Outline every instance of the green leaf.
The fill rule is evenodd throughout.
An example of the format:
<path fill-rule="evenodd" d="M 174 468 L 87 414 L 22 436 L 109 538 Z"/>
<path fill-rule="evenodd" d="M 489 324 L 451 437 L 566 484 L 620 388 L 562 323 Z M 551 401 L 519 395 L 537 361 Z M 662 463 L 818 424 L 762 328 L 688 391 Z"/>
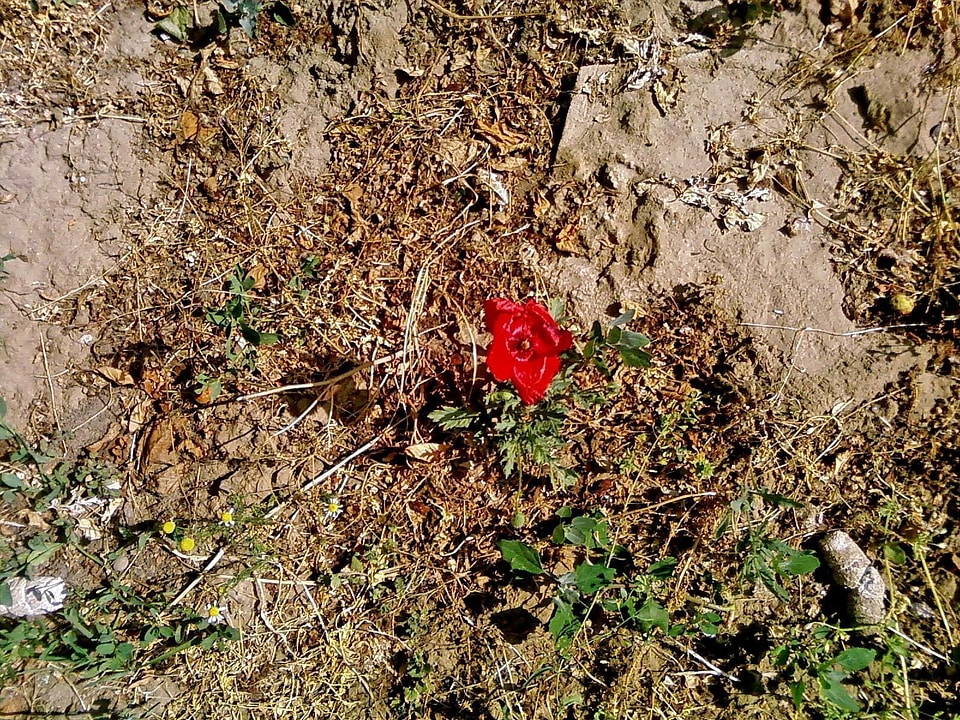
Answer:
<path fill-rule="evenodd" d="M 465 429 L 470 427 L 479 417 L 479 413 L 475 411 L 449 406 L 444 406 L 429 413 L 428 418 L 439 425 L 445 430 Z"/>
<path fill-rule="evenodd" d="M 669 627 L 669 615 L 665 608 L 654 599 L 650 598 L 636 611 L 635 618 L 643 632 L 649 632 L 655 628 L 659 628 L 666 633 Z"/>
<path fill-rule="evenodd" d="M 5 400 L 2 398 L 0 398 L 0 419 L 2 419 L 5 415 L 7 410 L 7 406 Z"/>
<path fill-rule="evenodd" d="M 538 552 L 533 548 L 519 541 L 507 540 L 501 540 L 496 543 L 503 559 L 510 564 L 513 571 L 521 571 L 536 575 L 544 572 Z"/>
<path fill-rule="evenodd" d="M 569 646 L 570 641 L 580 627 L 581 623 L 574 613 L 572 605 L 561 598 L 554 598 L 554 611 L 548 624 L 548 630 L 554 639 L 558 650 Z"/>
<path fill-rule="evenodd" d="M 135 649 L 134 645 L 128 642 L 122 642 L 116 646 L 115 655 L 117 658 L 123 662 L 127 662 L 132 658 Z"/>
<path fill-rule="evenodd" d="M 170 14 L 155 24 L 155 29 L 168 35 L 181 42 L 187 41 L 189 31 L 192 27 L 193 23 L 192 13 L 189 7 L 180 5 L 174 8 Z"/>
<path fill-rule="evenodd" d="M 868 667 L 873 663 L 876 657 L 876 651 L 867 648 L 853 647 L 843 651 L 834 658 L 833 662 L 849 672 L 854 672 L 862 670 Z"/>
<path fill-rule="evenodd" d="M 847 712 L 856 712 L 860 711 L 861 707 L 858 701 L 853 697 L 849 693 L 840 681 L 844 678 L 844 673 L 830 672 L 832 673 L 824 673 L 819 676 L 820 686 L 820 694 L 823 699 L 840 709 Z"/>
<path fill-rule="evenodd" d="M 592 565 L 587 563 L 582 563 L 574 569 L 574 581 L 578 590 L 582 593 L 587 595 L 592 594 L 610 585 L 617 573 L 614 569 L 601 564 Z"/>
<path fill-rule="evenodd" d="M 10 606 L 13 602 L 10 588 L 7 581 L 0 581 L 0 605 Z"/>
<path fill-rule="evenodd" d="M 0 473 L 0 483 L 9 488 L 18 489 L 22 488 L 24 484 L 20 477 L 13 473 Z M 1 436 L 0 439 L 4 439 Z"/>
<path fill-rule="evenodd" d="M 795 576 L 810 574 L 816 570 L 820 565 L 819 559 L 811 553 L 801 552 L 793 552 L 785 560 L 778 563 L 777 569 L 781 574 Z"/>
<path fill-rule="evenodd" d="M 793 703 L 796 710 L 799 710 L 803 704 L 806 687 L 804 681 L 798 681 L 790 683 L 790 692 Z"/>
<path fill-rule="evenodd" d="M 666 557 L 651 564 L 647 571 L 647 575 L 656 579 L 663 580 L 670 577 L 678 564 L 676 558 L 670 557 Z"/>
<path fill-rule="evenodd" d="M 552 318 L 558 321 L 563 318 L 565 310 L 565 305 L 562 299 L 558 298 L 551 298 L 548 303 L 548 310 Z"/>
<path fill-rule="evenodd" d="M 803 503 L 791 499 L 785 496 L 762 489 L 753 491 L 752 491 L 752 492 L 767 501 L 783 507 L 798 509 L 804 507 Z"/>
<path fill-rule="evenodd" d="M 96 645 L 96 652 L 101 655 L 113 655 L 116 649 L 116 644 L 113 642 L 104 642 Z"/>
<path fill-rule="evenodd" d="M 627 330 L 623 330 L 617 343 L 621 350 L 626 349 L 638 350 L 650 345 L 650 339 L 643 334 Z"/>
<path fill-rule="evenodd" d="M 609 324 L 612 327 L 618 327 L 626 324 L 630 322 L 634 318 L 636 313 L 631 309 L 626 311 L 620 315 Z"/>
<path fill-rule="evenodd" d="M 629 367 L 644 368 L 651 367 L 652 355 L 646 351 L 630 348 L 618 347 L 618 351 L 624 364 Z"/>
<path fill-rule="evenodd" d="M 895 565 L 903 565 L 906 561 L 907 558 L 905 549 L 898 543 L 886 543 L 883 547 L 884 556 L 887 561 Z"/>
<path fill-rule="evenodd" d="M 272 333 L 262 333 L 251 327 L 245 324 L 240 324 L 241 334 L 248 342 L 257 347 L 275 344 L 279 341 L 279 335 Z"/>

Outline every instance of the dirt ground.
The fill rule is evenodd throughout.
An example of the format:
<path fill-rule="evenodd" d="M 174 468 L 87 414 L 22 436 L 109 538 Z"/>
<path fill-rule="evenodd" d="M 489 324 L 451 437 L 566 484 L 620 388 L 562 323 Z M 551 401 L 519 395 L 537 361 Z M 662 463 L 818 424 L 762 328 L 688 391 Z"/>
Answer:
<path fill-rule="evenodd" d="M 85 520 L 99 532 L 64 546 L 34 573 L 63 575 L 84 613 L 104 612 L 118 635 L 138 643 L 137 664 L 93 678 L 25 655 L 12 664 L 0 700 L 5 717 L 78 712 L 100 717 L 597 718 L 844 717 L 823 683 L 839 650 L 863 646 L 879 653 L 869 673 L 845 679 L 866 717 L 957 718 L 960 396 L 958 20 L 956 1 L 718 2 L 461 3 L 409 1 L 264 3 L 252 38 L 227 3 L 10 0 L 0 8 L 0 381 L 6 424 L 52 455 L 116 473 L 121 504 L 97 504 L 88 475 L 71 476 L 71 504 L 90 498 Z M 484 438 L 448 432 L 427 416 L 441 406 L 476 407 L 494 383 L 485 367 L 484 299 L 560 299 L 575 337 L 632 309 L 632 327 L 651 338 L 652 367 L 616 370 L 617 398 L 569 414 L 559 455 L 579 475 L 572 487 L 559 487 L 540 469 L 509 476 Z M 674 621 L 690 628 L 716 610 L 718 632 L 675 634 L 621 626 L 598 603 L 570 647 L 558 650 L 549 623 L 556 604 L 548 584 L 509 571 L 496 542 L 509 537 L 536 547 L 551 567 L 574 570 L 572 551 L 551 541 L 561 507 L 606 520 L 635 572 L 669 556 L 678 568 L 656 591 Z M 860 634 L 827 567 L 789 580 L 787 600 L 748 572 L 767 535 L 811 554 L 830 528 L 846 530 L 880 571 L 886 589 L 882 627 Z M 144 628 L 175 623 L 221 605 L 239 640 L 172 651 L 143 639 Z M 5 558 L 65 511 L 47 508 L 28 521 L 21 503 L 3 510 Z M 97 588 L 120 584 L 141 604 L 94 605 Z M 808 698 L 798 703 L 790 684 L 806 672 Z"/>

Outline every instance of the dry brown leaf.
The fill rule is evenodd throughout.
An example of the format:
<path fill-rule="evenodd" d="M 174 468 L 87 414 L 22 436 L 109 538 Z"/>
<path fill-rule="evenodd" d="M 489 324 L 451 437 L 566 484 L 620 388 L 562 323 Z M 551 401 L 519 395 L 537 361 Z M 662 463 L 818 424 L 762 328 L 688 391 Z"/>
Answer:
<path fill-rule="evenodd" d="M 147 399 L 136 404 L 131 411 L 127 426 L 129 434 L 137 433 L 145 427 L 152 416 L 153 400 Z"/>
<path fill-rule="evenodd" d="M 195 392 L 195 401 L 201 405 L 207 405 L 213 402 L 214 385 L 210 384 L 204 384 L 199 392 Z"/>
<path fill-rule="evenodd" d="M 141 385 L 144 391 L 154 400 L 158 400 L 163 398 L 167 387 L 167 383 L 162 375 L 157 371 L 153 369 L 148 369 L 143 371 L 141 381 Z"/>
<path fill-rule="evenodd" d="M 174 464 L 176 460 L 176 455 L 174 451 L 174 441 L 173 422 L 166 416 L 156 422 L 143 443 L 143 453 L 146 465 L 169 464 Z"/>
<path fill-rule="evenodd" d="M 200 144 L 206 144 L 216 136 L 218 132 L 218 128 L 214 127 L 203 126 L 198 115 L 190 110 L 187 110 L 182 113 L 177 129 L 177 137 L 174 144 L 179 144 L 194 141 Z"/>
<path fill-rule="evenodd" d="M 93 520 L 89 518 L 81 518 L 76 525 L 76 529 L 83 538 L 89 541 L 93 541 L 100 540 L 103 536 L 103 532 Z"/>
<path fill-rule="evenodd" d="M 253 289 L 260 290 L 264 288 L 266 284 L 266 280 L 268 273 L 268 269 L 263 265 L 260 264 L 256 265 L 247 272 L 248 277 L 254 280 Z"/>
<path fill-rule="evenodd" d="M 122 430 L 121 426 L 117 423 L 113 423 L 105 435 L 99 440 L 92 443 L 85 447 L 85 450 L 92 455 L 97 455 L 116 441 Z"/>
<path fill-rule="evenodd" d="M 552 205 L 542 192 L 537 192 L 534 197 L 533 208 L 534 216 L 538 219 L 542 217 L 551 209 Z"/>
<path fill-rule="evenodd" d="M 178 138 L 180 142 L 196 140 L 200 131 L 200 121 L 198 116 L 190 110 L 185 110 L 182 114 L 180 118 L 178 130 Z"/>
<path fill-rule="evenodd" d="M 29 509 L 25 509 L 20 514 L 20 518 L 24 520 L 29 528 L 44 531 L 49 530 L 50 526 L 41 514 L 35 511 Z"/>
<path fill-rule="evenodd" d="M 492 162 L 490 166 L 492 170 L 509 173 L 525 169 L 529 164 L 526 158 L 518 156 L 511 156 Z"/>
<path fill-rule="evenodd" d="M 478 132 L 489 142 L 496 147 L 500 153 L 505 154 L 519 150 L 529 146 L 529 144 L 522 135 L 513 131 L 508 128 L 500 121 L 493 123 L 487 123 L 482 120 L 477 120 L 477 126 Z"/>
<path fill-rule="evenodd" d="M 223 94 L 224 90 L 223 86 L 214 70 L 209 67 L 203 67 L 203 91 L 210 95 L 215 96 Z"/>
<path fill-rule="evenodd" d="M 351 183 L 345 187 L 342 191 L 343 196 L 352 204 L 356 203 L 363 195 L 363 190 L 359 184 Z"/>
<path fill-rule="evenodd" d="M 856 0 L 830 0 L 830 9 L 831 15 L 839 20 L 844 27 L 851 24 L 854 19 L 858 4 Z"/>
<path fill-rule="evenodd" d="M 578 223 L 572 223 L 565 226 L 558 234 L 555 240 L 555 247 L 559 252 L 576 255 L 583 255 L 583 249 L 580 243 Z"/>
<path fill-rule="evenodd" d="M 201 127 L 197 135 L 197 141 L 201 144 L 206 144 L 212 140 L 217 134 L 219 130 L 215 127 Z"/>
<path fill-rule="evenodd" d="M 208 198 L 213 199 L 219 195 L 219 183 L 216 176 L 210 176 L 201 183 L 201 190 Z"/>
<path fill-rule="evenodd" d="M 442 459 L 451 446 L 447 444 L 435 443 L 421 443 L 408 446 L 404 451 L 407 456 L 413 459 L 423 461 L 434 462 Z"/>
<path fill-rule="evenodd" d="M 225 57 L 221 55 L 215 54 L 212 59 L 212 64 L 219 68 L 231 70 L 236 70 L 242 67 L 242 62 L 232 58 Z"/>
<path fill-rule="evenodd" d="M 109 381 L 117 385 L 124 386 L 130 386 L 134 385 L 134 380 L 130 373 L 121 369 L 108 366 L 97 368 L 97 373 Z"/>

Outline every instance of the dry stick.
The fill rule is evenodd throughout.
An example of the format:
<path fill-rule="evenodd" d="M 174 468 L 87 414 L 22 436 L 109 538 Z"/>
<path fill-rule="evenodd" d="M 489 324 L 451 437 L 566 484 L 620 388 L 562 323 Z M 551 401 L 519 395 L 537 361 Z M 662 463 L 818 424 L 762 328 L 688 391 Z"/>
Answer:
<path fill-rule="evenodd" d="M 307 492 L 325 480 L 350 462 L 369 450 L 378 442 L 382 433 L 380 433 L 326 470 L 301 487 L 300 492 Z M 280 502 L 264 516 L 267 519 L 271 519 L 281 512 L 290 502 L 290 498 Z"/>
<path fill-rule="evenodd" d="M 49 365 L 44 335 L 44 327 L 39 327 L 39 335 L 42 354 L 43 365 L 50 395 L 51 409 L 62 441 L 63 432 L 61 424 L 59 412 L 57 408 L 56 401 L 55 391 Z M 64 450 L 67 448 L 64 443 Z"/>
<path fill-rule="evenodd" d="M 886 629 L 922 651 L 936 658 L 948 663 L 952 662 L 950 658 L 921 643 L 908 636 L 893 626 L 887 626 Z"/>
<path fill-rule="evenodd" d="M 242 577 L 231 574 L 219 574 L 215 576 L 218 579 L 238 582 L 259 582 L 266 585 L 282 585 L 304 587 L 316 587 L 321 585 L 320 581 L 304 580 L 290 580 L 267 578 Z"/>
<path fill-rule="evenodd" d="M 469 229 L 481 223 L 481 219 L 468 223 L 447 235 L 436 247 L 426 259 L 418 272 L 404 330 L 404 341 L 402 355 L 404 363 L 400 378 L 399 388 L 400 394 L 404 392 L 406 377 L 405 367 L 407 358 L 412 349 L 416 353 L 418 340 L 417 325 L 418 316 L 424 308 L 431 280 L 430 275 L 431 266 L 442 254 L 450 243 L 461 236 Z M 449 225 L 440 232 L 445 233 L 450 229 Z"/>
<path fill-rule="evenodd" d="M 320 403 L 320 397 L 318 396 L 309 404 L 305 410 L 300 413 L 297 417 L 277 432 L 273 433 L 273 437 L 279 437 L 295 427 Z"/>
<path fill-rule="evenodd" d="M 296 655 L 285 634 L 279 632 L 274 626 L 267 615 L 266 610 L 266 599 L 263 593 L 263 587 L 258 579 L 254 579 L 254 591 L 258 601 L 259 609 L 259 617 L 269 631 L 279 638 L 285 648 L 292 658 Z"/>
<path fill-rule="evenodd" d="M 705 492 L 685 494 L 652 504 L 645 507 L 614 514 L 609 517 L 612 519 L 621 519 L 633 515 L 650 511 L 666 505 L 689 499 L 704 497 L 710 497 L 718 495 L 715 491 L 709 491 Z"/>
<path fill-rule="evenodd" d="M 954 644 L 953 634 L 937 588 L 933 581 L 926 558 L 926 551 L 920 551 L 919 557 L 925 580 L 932 595 L 951 646 Z"/>
<path fill-rule="evenodd" d="M 225 549 L 221 547 L 200 572 L 197 577 L 188 584 L 167 606 L 168 610 L 182 601 L 201 581 L 206 573 L 218 564 L 225 554 Z"/>
<path fill-rule="evenodd" d="M 722 670 L 701 655 L 689 648 L 684 648 L 685 652 L 691 657 L 705 665 L 713 674 L 722 676 L 734 682 L 739 682 L 739 678 Z"/>
<path fill-rule="evenodd" d="M 813 327 L 795 327 L 776 325 L 772 325 L 757 323 L 739 323 L 739 326 L 766 329 L 772 329 L 796 332 L 800 333 L 809 332 L 817 334 L 822 334 L 834 337 L 850 337 L 898 329 L 924 327 L 929 325 L 925 323 L 917 323 L 893 325 L 859 329 L 845 332 L 837 332 L 829 331 Z"/>
<path fill-rule="evenodd" d="M 402 351 L 371 361 L 362 363 L 357 366 L 335 376 L 322 381 L 289 385 L 240 396 L 235 400 L 244 401 L 292 391 L 326 387 L 346 379 L 357 373 L 375 366 L 389 362 L 402 356 Z"/>

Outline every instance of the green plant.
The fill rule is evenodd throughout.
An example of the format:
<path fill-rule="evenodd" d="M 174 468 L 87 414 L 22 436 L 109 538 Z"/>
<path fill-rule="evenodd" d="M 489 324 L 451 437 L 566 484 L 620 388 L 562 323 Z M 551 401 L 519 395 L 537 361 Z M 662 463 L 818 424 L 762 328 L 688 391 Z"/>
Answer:
<path fill-rule="evenodd" d="M 173 617 L 166 610 L 166 598 L 149 599 L 138 596 L 130 587 L 111 581 L 107 586 L 94 590 L 85 597 L 75 597 L 57 615 L 0 623 L 0 666 L 7 673 L 16 673 L 19 661 L 29 660 L 65 666 L 82 678 L 89 678 L 128 673 L 146 665 L 156 664 L 193 646 L 208 649 L 239 639 L 239 631 L 227 624 L 213 625 L 191 611 Z"/>
<path fill-rule="evenodd" d="M 792 578 L 813 573 L 821 563 L 814 553 L 796 549 L 781 540 L 770 535 L 768 520 L 764 519 L 758 522 L 749 524 L 737 544 L 737 551 L 743 555 L 742 577 L 751 583 L 759 581 L 783 602 L 789 601 L 790 595 L 780 580 L 787 578 Z M 731 504 L 731 513 L 721 525 L 718 534 L 730 527 L 731 518 L 736 518 L 756 510 L 758 506 L 757 500 L 764 500 L 781 507 L 800 508 L 803 504 L 767 490 L 749 490 Z"/>
<path fill-rule="evenodd" d="M 634 319 L 635 313 L 632 309 L 615 318 L 605 329 L 599 322 L 594 322 L 582 352 L 582 357 L 608 377 L 612 377 L 609 361 L 610 356 L 615 353 L 627 367 L 649 368 L 652 357 L 644 348 L 650 344 L 650 339 L 639 333 L 624 329 L 625 325 Z"/>
<path fill-rule="evenodd" d="M 0 537 L 0 604 L 12 605 L 11 578 L 30 578 L 59 552 L 67 550 L 85 557 L 93 567 L 99 567 L 106 580 L 86 591 L 75 588 L 61 611 L 33 619 L 0 618 L 0 676 L 16 674 L 26 660 L 64 665 L 84 678 L 128 672 L 149 663 L 154 663 L 192 646 L 210 648 L 240 637 L 237 630 L 226 625 L 213 625 L 195 614 L 172 615 L 167 609 L 169 600 L 166 587 L 146 596 L 111 575 L 113 562 L 124 552 L 134 547 L 140 552 L 156 535 L 152 530 L 136 532 L 121 527 L 116 533 L 122 547 L 96 555 L 86 549 L 85 527 L 79 518 L 90 508 L 103 508 L 120 489 L 114 468 L 95 461 L 61 462 L 37 449 L 2 419 L 6 407 L 0 400 L 0 446 L 7 450 L 0 463 L 0 482 L 3 486 L 2 499 L 8 507 L 26 512 L 32 521 L 15 535 Z"/>
<path fill-rule="evenodd" d="M 518 471 L 522 474 L 545 472 L 555 487 L 564 488 L 574 485 L 579 477 L 574 468 L 563 462 L 562 456 L 568 443 L 565 434 L 566 423 L 574 407 L 588 408 L 603 405 L 618 388 L 612 382 L 615 358 L 626 367 L 649 367 L 651 356 L 643 349 L 651 342 L 646 337 L 622 327 L 635 316 L 632 310 L 611 321 L 606 330 L 596 322 L 581 352 L 570 350 L 563 356 L 567 363 L 553 382 L 545 398 L 536 404 L 524 404 L 517 392 L 509 388 L 495 389 L 484 396 L 482 409 L 445 406 L 431 412 L 428 417 L 446 431 L 471 431 L 478 440 L 492 440 L 497 449 L 505 475 L 509 477 Z M 592 368 L 598 370 L 607 382 L 602 391 L 580 389 L 577 382 L 578 372 Z M 562 316 L 562 308 L 554 302 L 551 306 L 551 315 Z"/>
<path fill-rule="evenodd" d="M 5 266 L 6 262 L 12 260 L 17 259 L 18 255 L 10 253 L 0 257 L 0 280 L 6 279 L 9 275 L 9 271 L 7 271 Z"/>
<path fill-rule="evenodd" d="M 817 698 L 825 704 L 828 711 L 846 713 L 859 712 L 862 708 L 861 703 L 851 691 L 849 684 L 856 674 L 869 668 L 877 659 L 877 652 L 873 649 L 858 646 L 840 647 L 845 645 L 846 632 L 823 624 L 817 627 L 806 637 L 795 637 L 771 650 L 770 655 L 773 664 L 787 681 L 792 701 L 797 710 L 812 702 L 811 692 L 815 689 Z M 891 649 L 881 662 L 889 668 L 895 667 L 895 657 L 899 657 L 908 652 L 904 644 L 895 649 Z"/>
<path fill-rule="evenodd" d="M 221 394 L 223 389 L 222 379 L 219 377 L 211 376 L 205 373 L 200 373 L 195 376 L 196 385 L 194 389 L 195 395 L 199 398 L 203 398 L 203 402 L 215 402 Z"/>
<path fill-rule="evenodd" d="M 422 717 L 428 701 L 430 697 L 436 690 L 432 669 L 425 655 L 420 652 L 416 652 L 404 663 L 405 677 L 398 690 L 396 696 L 391 699 L 391 706 L 400 718 Z"/>
<path fill-rule="evenodd" d="M 228 300 L 222 308 L 209 309 L 206 314 L 206 320 L 227 332 L 225 354 L 234 369 L 252 372 L 256 369 L 257 348 L 277 343 L 280 337 L 273 333 L 262 332 L 254 328 L 260 310 L 251 293 L 258 280 L 237 266 L 227 281 Z"/>
<path fill-rule="evenodd" d="M 197 26 L 193 8 L 188 5 L 178 5 L 165 17 L 155 24 L 155 29 L 182 42 L 200 37 L 213 31 L 220 35 L 225 35 L 231 27 L 239 27 L 252 39 L 255 35 L 261 13 L 266 13 L 281 25 L 291 26 L 295 22 L 293 14 L 288 5 L 280 0 L 269 1 L 265 3 L 260 0 L 218 0 L 217 8 L 213 18 L 213 24 L 208 27 Z"/>
<path fill-rule="evenodd" d="M 317 269 L 320 262 L 318 258 L 314 256 L 307 256 L 302 262 L 298 273 L 292 276 L 288 282 L 288 287 L 296 293 L 301 301 L 306 300 L 309 294 L 309 290 L 307 285 L 308 281 L 315 281 L 319 279 Z"/>
<path fill-rule="evenodd" d="M 664 583 L 672 574 L 678 562 L 669 556 L 650 564 L 644 572 L 628 574 L 629 558 L 626 549 L 610 541 L 608 522 L 599 514 L 575 515 L 569 507 L 558 510 L 559 522 L 553 532 L 552 541 L 557 545 L 581 548 L 581 558 L 570 571 L 558 574 L 545 569 L 538 551 L 528 544 L 515 540 L 500 540 L 497 544 L 502 557 L 516 573 L 537 578 L 546 578 L 554 584 L 553 609 L 547 628 L 560 651 L 567 649 L 591 613 L 602 612 L 617 625 L 628 624 L 647 634 L 657 630 L 673 635 L 682 634 L 689 629 L 683 625 L 671 626 L 669 613 L 658 599 Z"/>

